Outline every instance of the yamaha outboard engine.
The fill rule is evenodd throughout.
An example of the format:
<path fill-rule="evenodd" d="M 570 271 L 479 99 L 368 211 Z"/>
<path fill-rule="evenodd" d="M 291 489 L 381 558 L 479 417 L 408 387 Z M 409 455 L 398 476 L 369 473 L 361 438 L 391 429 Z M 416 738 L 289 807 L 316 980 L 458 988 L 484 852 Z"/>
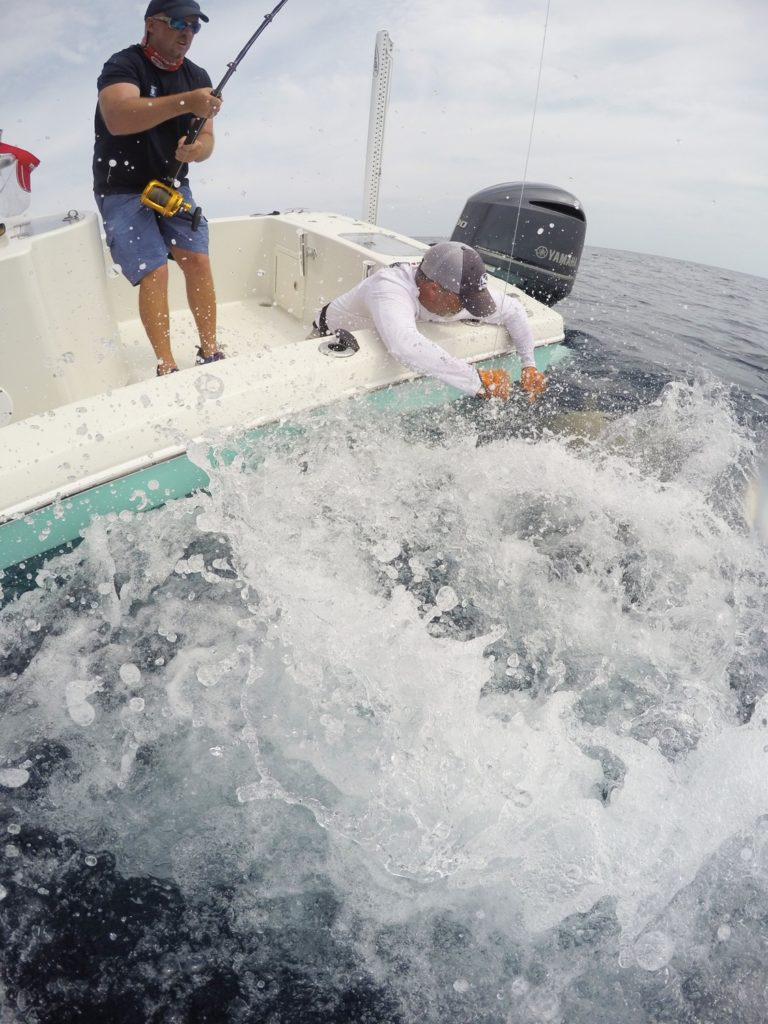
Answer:
<path fill-rule="evenodd" d="M 569 193 L 552 185 L 515 182 L 488 187 L 468 199 L 450 239 L 469 244 L 480 253 L 490 273 L 505 280 L 549 306 L 569 295 L 573 286 L 583 247 L 586 229 L 586 218 L 578 199 Z"/>

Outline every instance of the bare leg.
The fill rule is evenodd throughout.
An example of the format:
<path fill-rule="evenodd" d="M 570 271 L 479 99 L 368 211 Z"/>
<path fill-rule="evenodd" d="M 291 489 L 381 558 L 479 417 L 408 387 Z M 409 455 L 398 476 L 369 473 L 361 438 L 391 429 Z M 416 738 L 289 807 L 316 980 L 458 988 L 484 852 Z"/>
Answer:
<path fill-rule="evenodd" d="M 197 253 L 175 247 L 171 251 L 185 278 L 187 299 L 195 321 L 200 339 L 200 348 L 204 357 L 212 355 L 217 349 L 216 330 L 217 322 L 216 296 L 209 258 L 207 254 Z"/>
<path fill-rule="evenodd" d="M 139 283 L 139 309 L 140 317 L 157 359 L 159 374 L 166 374 L 176 367 L 170 344 L 170 326 L 168 302 L 168 269 L 166 264 L 144 276 Z"/>

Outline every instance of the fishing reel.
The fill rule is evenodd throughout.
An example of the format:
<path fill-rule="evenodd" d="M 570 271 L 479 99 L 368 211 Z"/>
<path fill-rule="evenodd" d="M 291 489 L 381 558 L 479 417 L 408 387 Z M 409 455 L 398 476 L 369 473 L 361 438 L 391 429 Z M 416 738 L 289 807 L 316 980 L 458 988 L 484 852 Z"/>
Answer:
<path fill-rule="evenodd" d="M 194 207 L 185 200 L 181 192 L 164 182 L 155 179 L 149 182 L 141 194 L 141 203 L 165 217 L 180 216 L 191 221 L 192 230 L 197 230 L 201 221 L 202 213 L 202 207 Z"/>

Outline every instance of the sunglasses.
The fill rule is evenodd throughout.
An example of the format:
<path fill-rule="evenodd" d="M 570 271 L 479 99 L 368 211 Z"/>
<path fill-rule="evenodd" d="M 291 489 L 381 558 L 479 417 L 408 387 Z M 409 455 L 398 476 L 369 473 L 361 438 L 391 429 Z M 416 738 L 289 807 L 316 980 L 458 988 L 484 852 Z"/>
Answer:
<path fill-rule="evenodd" d="M 175 18 L 164 15 L 155 15 L 153 19 L 159 20 L 165 23 L 172 29 L 178 31 L 191 30 L 193 34 L 197 34 L 200 30 L 202 26 L 201 21 L 197 20 L 189 22 L 182 18 Z"/>

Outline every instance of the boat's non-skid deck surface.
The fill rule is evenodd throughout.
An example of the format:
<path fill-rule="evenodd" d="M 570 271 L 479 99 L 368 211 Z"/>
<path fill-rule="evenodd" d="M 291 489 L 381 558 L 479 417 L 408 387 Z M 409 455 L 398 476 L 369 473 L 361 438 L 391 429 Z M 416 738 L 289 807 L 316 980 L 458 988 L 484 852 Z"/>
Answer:
<path fill-rule="evenodd" d="M 304 325 L 285 310 L 275 304 L 251 299 L 221 303 L 217 308 L 217 334 L 219 345 L 228 357 L 234 357 L 250 352 L 277 347 L 303 340 L 311 330 L 311 325 Z M 129 373 L 128 384 L 154 377 L 156 361 L 149 341 L 140 319 L 120 322 L 120 340 Z M 191 312 L 185 310 L 172 313 L 171 332 L 172 347 L 178 366 L 183 369 L 194 365 L 196 350 L 199 344 L 198 334 Z"/>

